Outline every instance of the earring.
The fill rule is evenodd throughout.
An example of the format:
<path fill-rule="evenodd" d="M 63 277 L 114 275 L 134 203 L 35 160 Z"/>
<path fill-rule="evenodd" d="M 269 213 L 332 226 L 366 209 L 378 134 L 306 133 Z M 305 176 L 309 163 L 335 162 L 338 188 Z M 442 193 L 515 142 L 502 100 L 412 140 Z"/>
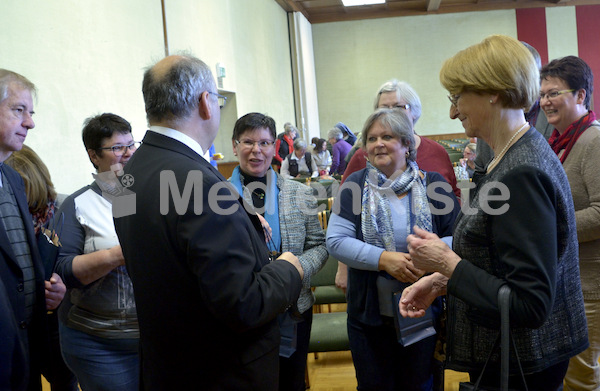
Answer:
<path fill-rule="evenodd" d="M 491 99 L 490 98 L 489 103 L 493 103 L 493 100 Z"/>
<path fill-rule="evenodd" d="M 406 151 L 405 156 L 407 159 L 410 155 L 410 153 L 408 152 L 407 153 Z"/>

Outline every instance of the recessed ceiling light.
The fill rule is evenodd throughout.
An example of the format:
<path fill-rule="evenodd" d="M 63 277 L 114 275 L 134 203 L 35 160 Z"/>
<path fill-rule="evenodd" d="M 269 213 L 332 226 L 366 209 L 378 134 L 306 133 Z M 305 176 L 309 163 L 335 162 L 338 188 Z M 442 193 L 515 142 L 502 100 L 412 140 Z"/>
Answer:
<path fill-rule="evenodd" d="M 358 6 L 365 5 L 380 4 L 384 4 L 386 0 L 342 0 L 343 5 L 346 6 Z"/>

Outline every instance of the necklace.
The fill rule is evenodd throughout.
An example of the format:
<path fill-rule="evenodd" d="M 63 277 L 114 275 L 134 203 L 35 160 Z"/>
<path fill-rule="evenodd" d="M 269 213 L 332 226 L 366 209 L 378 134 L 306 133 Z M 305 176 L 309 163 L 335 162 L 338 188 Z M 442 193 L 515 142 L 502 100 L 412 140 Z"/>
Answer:
<path fill-rule="evenodd" d="M 521 128 L 514 133 L 514 134 L 509 140 L 500 153 L 493 158 L 488 165 L 488 170 L 490 168 L 489 167 L 493 167 L 497 160 L 501 160 L 500 159 L 504 154 L 518 134 L 530 124 L 526 121 Z"/>
<path fill-rule="evenodd" d="M 263 192 L 257 192 L 258 189 L 256 189 L 252 191 L 252 194 L 259 198 L 261 200 L 263 200 L 265 196 L 265 193 Z"/>

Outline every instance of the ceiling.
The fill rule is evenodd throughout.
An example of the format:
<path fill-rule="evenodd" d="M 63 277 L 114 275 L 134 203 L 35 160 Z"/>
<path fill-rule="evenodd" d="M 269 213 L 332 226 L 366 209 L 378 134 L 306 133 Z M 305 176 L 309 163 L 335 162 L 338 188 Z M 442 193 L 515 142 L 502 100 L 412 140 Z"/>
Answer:
<path fill-rule="evenodd" d="M 420 15 L 429 14 L 508 9 L 583 5 L 600 4 L 600 0 L 386 0 L 385 4 L 365 6 L 344 7 L 341 0 L 275 0 L 283 9 L 289 12 L 295 11 L 300 12 L 312 23 L 319 23 L 388 17 Z"/>

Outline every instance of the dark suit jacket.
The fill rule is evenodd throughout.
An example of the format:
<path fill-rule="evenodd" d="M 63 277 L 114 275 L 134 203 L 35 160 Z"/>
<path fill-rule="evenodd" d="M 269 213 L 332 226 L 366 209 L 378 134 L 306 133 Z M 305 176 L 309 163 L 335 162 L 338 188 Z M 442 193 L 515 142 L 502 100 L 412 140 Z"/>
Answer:
<path fill-rule="evenodd" d="M 277 390 L 279 334 L 276 317 L 298 299 L 301 283 L 297 270 L 289 262 L 279 261 L 269 262 L 264 238 L 259 235 L 260 226 L 257 218 L 250 219 L 222 176 L 207 161 L 180 142 L 149 130 L 140 147 L 125 168 L 125 174 L 131 174 L 135 183 L 128 189 L 135 193 L 137 213 L 115 219 L 116 230 L 123 250 L 129 274 L 133 283 L 140 329 L 142 388 L 148 390 L 185 389 L 193 388 L 207 390 Z M 227 216 L 215 212 L 213 202 L 223 209 L 237 209 Z M 219 195 L 229 195 L 229 199 L 216 201 L 216 190 L 219 185 Z"/>
<path fill-rule="evenodd" d="M 29 245 L 36 278 L 36 303 L 32 320 L 28 323 L 25 319 L 25 296 L 23 286 L 23 274 L 18 264 L 3 224 L 0 221 L 0 278 L 3 282 L 9 305 L 5 302 L 0 307 L 0 351 L 0 374 L 0 390 L 8 389 L 12 390 L 19 389 L 18 384 L 30 374 L 29 389 L 35 389 L 40 382 L 39 355 L 44 347 L 45 307 L 44 271 L 37 247 L 33 229 L 32 218 L 28 208 L 23 181 L 19 174 L 9 166 L 3 164 L 2 169 L 6 178 L 13 190 L 24 225 Z M 8 375 L 9 387 L 3 382 L 7 379 L 2 374 L 5 368 L 12 368 Z M 32 353 L 28 360 L 24 348 L 28 344 Z M 8 351 L 9 346 L 13 346 L 13 352 Z M 12 314 L 4 312 L 12 308 Z M 15 334 L 15 322 L 17 327 L 17 333 Z M 6 335 L 2 330 L 7 330 Z"/>

